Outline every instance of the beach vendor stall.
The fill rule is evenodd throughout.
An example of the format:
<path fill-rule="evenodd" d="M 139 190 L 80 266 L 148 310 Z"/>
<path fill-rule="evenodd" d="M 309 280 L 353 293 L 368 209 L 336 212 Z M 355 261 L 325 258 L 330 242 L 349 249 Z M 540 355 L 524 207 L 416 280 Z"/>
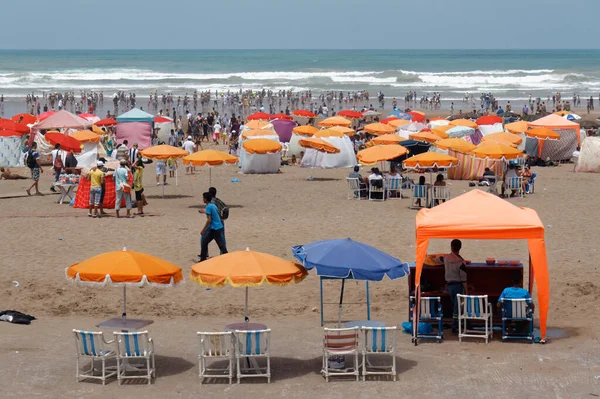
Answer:
<path fill-rule="evenodd" d="M 532 292 L 534 280 L 537 284 L 538 304 L 535 310 L 538 314 L 542 341 L 546 339 L 546 326 L 549 303 L 549 279 L 544 234 L 544 225 L 534 210 L 518 207 L 491 194 L 478 190 L 473 190 L 431 209 L 421 209 L 416 216 L 416 264 L 412 268 L 409 284 L 409 296 L 416 296 L 416 305 L 413 309 L 413 326 L 418 326 L 420 297 L 441 297 L 445 318 L 453 316 L 451 298 L 446 290 L 445 267 L 434 261 L 437 256 L 428 256 L 427 250 L 430 239 L 510 240 L 523 239 L 528 241 L 529 256 L 528 289 Z M 523 264 L 518 261 L 498 261 L 491 257 L 485 263 L 465 262 L 468 279 L 469 295 L 487 295 L 491 303 L 496 302 L 503 289 L 513 285 L 512 277 L 515 272 L 523 273 Z M 417 343 L 416 331 L 413 331 L 415 346 Z M 502 319 L 496 315 L 495 319 L 497 323 Z"/>

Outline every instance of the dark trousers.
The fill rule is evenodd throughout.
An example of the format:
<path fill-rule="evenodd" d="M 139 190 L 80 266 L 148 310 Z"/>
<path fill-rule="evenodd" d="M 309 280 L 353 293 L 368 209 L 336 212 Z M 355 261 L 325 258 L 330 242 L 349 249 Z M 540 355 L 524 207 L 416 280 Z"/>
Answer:
<path fill-rule="evenodd" d="M 449 283 L 447 287 L 448 288 L 448 292 L 451 298 L 453 305 L 452 331 L 458 330 L 458 301 L 457 294 L 464 294 L 464 288 L 462 283 Z"/>
<path fill-rule="evenodd" d="M 208 246 L 211 241 L 215 240 L 219 248 L 221 255 L 228 253 L 226 246 L 226 242 L 225 237 L 224 228 L 218 230 L 214 230 L 209 228 L 205 232 L 201 237 L 201 248 L 200 261 L 205 261 L 208 257 Z"/>

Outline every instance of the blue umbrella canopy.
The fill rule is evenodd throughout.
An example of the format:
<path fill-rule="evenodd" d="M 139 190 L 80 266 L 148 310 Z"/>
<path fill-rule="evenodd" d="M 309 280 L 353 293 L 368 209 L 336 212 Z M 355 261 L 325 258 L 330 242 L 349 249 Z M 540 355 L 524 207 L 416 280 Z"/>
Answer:
<path fill-rule="evenodd" d="M 316 269 L 317 275 L 329 277 L 373 281 L 381 281 L 386 275 L 391 279 L 397 279 L 409 274 L 409 268 L 408 263 L 404 262 L 366 244 L 354 241 L 350 238 L 319 241 L 309 244 L 292 247 L 292 252 L 295 257 L 302 262 L 306 269 Z"/>
<path fill-rule="evenodd" d="M 386 118 L 393 117 L 394 117 L 405 120 L 412 120 L 413 116 L 409 114 L 402 112 L 396 109 L 386 116 Z"/>

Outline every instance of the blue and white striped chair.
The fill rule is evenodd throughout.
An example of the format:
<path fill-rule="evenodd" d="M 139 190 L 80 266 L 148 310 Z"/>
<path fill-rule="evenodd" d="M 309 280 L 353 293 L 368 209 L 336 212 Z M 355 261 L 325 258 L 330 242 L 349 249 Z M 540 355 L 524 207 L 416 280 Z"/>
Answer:
<path fill-rule="evenodd" d="M 479 338 L 484 338 L 486 343 L 493 337 L 492 308 L 487 295 L 464 295 L 458 294 L 458 313 L 459 335 L 459 342 L 462 342 L 462 337 Z M 468 321 L 474 321 L 484 321 L 484 328 L 483 332 L 480 330 L 468 329 L 467 326 Z"/>
<path fill-rule="evenodd" d="M 524 194 L 523 187 L 523 178 L 519 176 L 515 177 L 512 177 L 506 180 L 505 186 L 506 190 L 510 193 L 511 193 L 516 190 L 516 195 L 521 198 L 523 198 Z"/>
<path fill-rule="evenodd" d="M 362 341 L 362 367 L 363 381 L 365 381 L 367 375 L 389 375 L 393 376 L 393 381 L 397 380 L 395 351 L 396 347 L 396 338 L 397 326 L 391 327 L 361 327 Z M 368 356 L 380 356 L 382 355 L 391 356 L 391 365 L 380 365 L 374 366 L 369 361 Z"/>
<path fill-rule="evenodd" d="M 96 379 L 100 379 L 105 386 L 106 379 L 118 374 L 115 370 L 107 374 L 106 371 L 106 360 L 115 359 L 116 355 L 115 351 L 106 348 L 106 345 L 111 345 L 114 341 L 104 341 L 103 332 L 93 332 L 73 329 L 75 339 L 77 355 L 76 360 L 76 381 L 80 382 L 80 377 Z M 79 362 L 81 358 L 87 358 L 91 359 L 90 371 L 80 372 Z M 94 375 L 94 360 L 101 360 L 101 375 Z"/>
<path fill-rule="evenodd" d="M 228 378 L 231 385 L 234 369 L 234 356 L 233 334 L 230 330 L 226 332 L 197 332 L 199 343 L 199 352 L 198 356 L 199 364 L 199 376 L 201 379 L 208 378 Z M 207 360 L 213 361 L 217 359 L 227 359 L 227 367 L 221 368 L 211 367 L 207 364 Z"/>
<path fill-rule="evenodd" d="M 502 341 L 504 342 L 508 339 L 528 339 L 532 343 L 534 342 L 533 329 L 533 303 L 531 299 L 520 299 L 504 298 L 499 301 L 501 305 L 502 315 Z M 510 332 L 508 329 L 513 322 L 516 322 L 518 328 L 521 323 L 527 323 L 527 330 L 525 331 Z"/>
<path fill-rule="evenodd" d="M 402 177 L 392 177 L 385 180 L 385 186 L 386 194 L 388 199 L 402 199 Z"/>
<path fill-rule="evenodd" d="M 412 190 L 412 199 L 411 208 L 418 208 L 427 207 L 429 186 L 427 185 L 413 185 Z"/>
<path fill-rule="evenodd" d="M 237 330 L 234 332 L 235 342 L 235 354 L 237 366 L 237 382 L 240 383 L 241 378 L 252 377 L 266 377 L 269 384 L 271 380 L 270 353 L 270 339 L 271 329 L 265 330 L 257 330 L 245 331 Z M 258 366 L 257 358 L 266 358 L 266 364 L 264 367 Z M 242 360 L 247 359 L 247 363 Z"/>
<path fill-rule="evenodd" d="M 443 339 L 443 311 L 440 297 L 421 297 L 420 304 L 419 322 L 428 323 L 432 324 L 437 330 L 437 334 L 419 334 L 417 331 L 417 338 L 430 338 L 437 339 L 440 344 Z M 413 322 L 413 310 L 415 305 L 416 305 L 414 296 L 410 296 L 410 304 L 409 321 Z"/>
<path fill-rule="evenodd" d="M 156 376 L 154 342 L 148 335 L 148 331 L 142 332 L 113 332 L 117 342 L 117 378 L 120 385 L 124 379 L 147 379 L 150 386 L 152 378 Z M 129 361 L 136 359 L 146 359 L 146 367 L 144 368 L 137 365 L 134 367 L 129 367 Z M 126 375 L 127 370 L 136 373 L 143 372 L 146 374 Z"/>
<path fill-rule="evenodd" d="M 360 333 L 358 327 L 350 328 L 324 328 L 323 355 L 322 368 L 321 372 L 328 383 L 330 376 L 345 376 L 352 375 L 356 377 L 356 381 L 359 381 L 360 364 L 359 363 L 359 337 Z M 354 357 L 353 367 L 347 367 L 346 362 L 350 357 Z"/>

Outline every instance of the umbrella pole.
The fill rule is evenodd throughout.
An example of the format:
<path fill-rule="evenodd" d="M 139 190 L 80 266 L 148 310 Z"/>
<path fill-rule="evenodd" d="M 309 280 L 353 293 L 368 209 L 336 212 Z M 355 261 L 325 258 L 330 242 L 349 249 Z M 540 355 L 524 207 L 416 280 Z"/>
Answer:
<path fill-rule="evenodd" d="M 249 291 L 247 286 L 245 289 L 245 322 L 249 322 L 248 311 L 248 301 Z"/>
<path fill-rule="evenodd" d="M 178 186 L 178 167 L 177 162 L 178 161 L 174 160 L 175 166 L 175 174 L 176 182 L 176 186 Z"/>
<path fill-rule="evenodd" d="M 341 326 L 341 322 L 342 308 L 344 291 L 345 283 L 345 279 L 342 279 L 342 284 L 341 289 L 339 306 L 338 317 L 338 328 L 342 327 Z"/>
<path fill-rule="evenodd" d="M 122 317 L 125 321 L 126 319 L 126 285 L 124 285 L 123 288 L 123 312 Z"/>
<path fill-rule="evenodd" d="M 209 167 L 209 187 L 212 186 L 212 181 L 211 183 L 212 177 L 212 170 L 210 166 Z"/>

